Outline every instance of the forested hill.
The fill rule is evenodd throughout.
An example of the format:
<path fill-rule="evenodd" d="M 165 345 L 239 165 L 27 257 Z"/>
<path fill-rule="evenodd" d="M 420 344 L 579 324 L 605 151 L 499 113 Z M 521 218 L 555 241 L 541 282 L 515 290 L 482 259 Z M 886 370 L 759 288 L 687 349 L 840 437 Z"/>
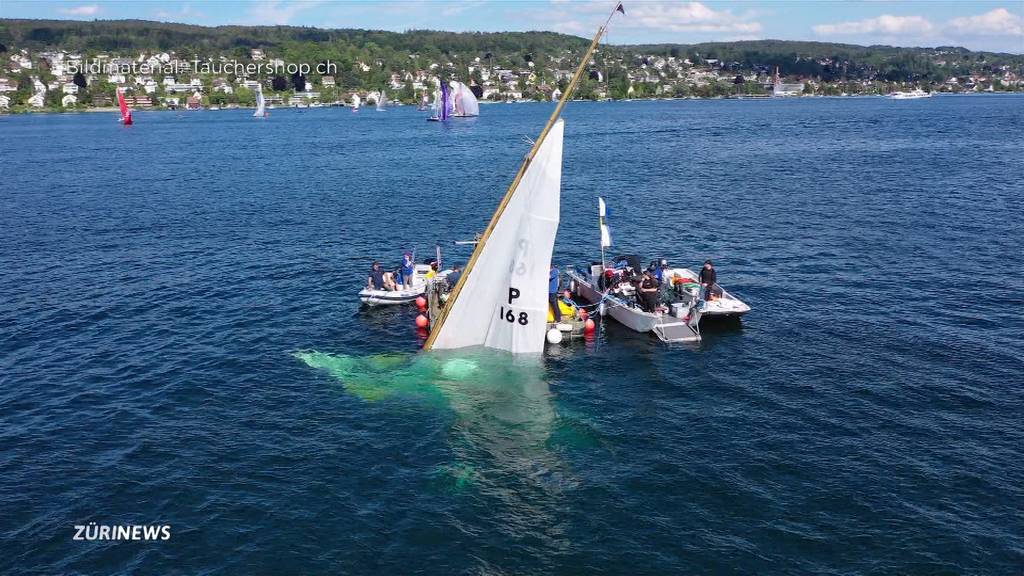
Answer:
<path fill-rule="evenodd" d="M 291 59 L 350 61 L 373 59 L 407 63 L 410 53 L 435 61 L 445 58 L 455 62 L 487 57 L 496 65 L 521 65 L 528 61 L 544 62 L 580 52 L 588 40 L 578 37 L 550 32 L 459 33 L 416 29 L 402 33 L 353 29 L 325 29 L 289 26 L 223 26 L 215 27 L 133 20 L 83 21 L 0 19 L 0 49 L 59 49 L 88 53 L 111 52 L 173 51 L 184 57 L 232 56 L 245 59 L 254 47 Z M 674 56 L 695 62 L 717 60 L 737 70 L 779 66 L 782 73 L 811 76 L 839 74 L 838 65 L 825 69 L 827 61 L 843 66 L 842 72 L 849 77 L 862 77 L 866 72 L 878 77 L 909 78 L 943 77 L 982 67 L 1009 67 L 1019 72 L 1024 66 L 1024 56 L 972 51 L 959 47 L 907 48 L 796 41 L 763 40 L 693 44 L 617 45 L 603 47 L 604 57 L 615 57 L 628 61 L 648 55 Z"/>

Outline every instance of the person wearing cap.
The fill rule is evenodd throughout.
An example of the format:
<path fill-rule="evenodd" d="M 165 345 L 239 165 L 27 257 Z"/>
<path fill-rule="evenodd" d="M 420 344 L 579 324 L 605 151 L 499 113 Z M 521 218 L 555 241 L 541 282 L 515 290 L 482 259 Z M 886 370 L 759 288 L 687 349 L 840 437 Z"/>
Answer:
<path fill-rule="evenodd" d="M 668 269 L 668 263 L 666 259 L 662 259 L 656 264 L 654 275 L 660 286 L 665 280 L 665 273 Z"/>
<path fill-rule="evenodd" d="M 709 302 L 718 278 L 712 262 L 709 258 L 704 263 L 699 275 L 699 281 L 702 287 L 704 287 L 704 299 Z"/>
<path fill-rule="evenodd" d="M 403 261 L 400 270 L 401 282 L 404 288 L 411 288 L 413 283 L 414 275 L 414 265 L 412 255 L 407 252 L 403 254 Z"/>
<path fill-rule="evenodd" d="M 374 290 L 384 290 L 384 273 L 378 261 L 374 261 L 371 266 L 367 283 L 367 289 Z"/>

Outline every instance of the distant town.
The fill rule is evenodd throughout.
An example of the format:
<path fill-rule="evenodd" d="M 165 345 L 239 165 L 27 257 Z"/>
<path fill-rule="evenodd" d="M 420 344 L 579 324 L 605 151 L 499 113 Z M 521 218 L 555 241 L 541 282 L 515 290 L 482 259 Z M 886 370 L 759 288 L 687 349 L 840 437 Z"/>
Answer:
<path fill-rule="evenodd" d="M 55 46 L 39 47 L 40 41 L 0 45 L 0 112 L 49 111 L 80 111 L 113 107 L 117 88 L 121 88 L 131 109 L 183 109 L 253 107 L 257 85 L 261 87 L 269 107 L 311 107 L 377 101 L 385 92 L 390 102 L 410 104 L 429 100 L 441 80 L 458 80 L 468 84 L 482 102 L 548 101 L 560 97 L 574 67 L 573 54 L 580 51 L 557 44 L 583 40 L 549 33 L 507 34 L 513 37 L 535 34 L 550 42 L 542 49 L 525 47 L 508 54 L 487 47 L 458 51 L 433 45 L 421 51 L 382 50 L 369 40 L 360 47 L 358 39 L 346 39 L 348 51 L 332 62 L 330 50 L 312 51 L 313 59 L 298 60 L 295 47 L 270 40 L 263 46 L 209 51 L 146 49 L 102 50 Z M 594 100 L 660 98 L 789 97 L 887 94 L 907 89 L 955 93 L 1024 91 L 1019 56 L 1007 61 L 958 48 L 912 49 L 900 62 L 887 68 L 852 61 L 853 57 L 800 55 L 795 43 L 776 42 L 756 53 L 740 43 L 697 46 L 604 47 L 590 63 L 587 77 L 579 88 L 578 98 Z M 832 51 L 869 48 L 836 46 Z"/>

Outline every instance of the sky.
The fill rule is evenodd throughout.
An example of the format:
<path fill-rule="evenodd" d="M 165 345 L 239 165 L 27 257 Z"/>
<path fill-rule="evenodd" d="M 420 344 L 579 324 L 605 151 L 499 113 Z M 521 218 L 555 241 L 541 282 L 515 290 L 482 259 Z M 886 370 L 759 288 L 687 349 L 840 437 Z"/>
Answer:
<path fill-rule="evenodd" d="M 618 15 L 610 27 L 607 42 L 614 44 L 657 43 L 688 43 L 758 39 L 811 40 L 869 45 L 920 46 L 956 45 L 978 50 L 1024 53 L 1024 0 L 972 1 L 927 0 L 791 0 L 701 1 L 623 0 L 626 16 Z M 325 28 L 363 28 L 401 31 L 415 28 L 460 31 L 510 31 L 547 30 L 590 37 L 614 6 L 614 0 L 393 0 L 378 2 L 355 0 L 242 0 L 176 1 L 119 0 L 0 0 L 0 18 L 95 19 L 145 19 L 212 26 L 225 24 L 314 26 Z"/>

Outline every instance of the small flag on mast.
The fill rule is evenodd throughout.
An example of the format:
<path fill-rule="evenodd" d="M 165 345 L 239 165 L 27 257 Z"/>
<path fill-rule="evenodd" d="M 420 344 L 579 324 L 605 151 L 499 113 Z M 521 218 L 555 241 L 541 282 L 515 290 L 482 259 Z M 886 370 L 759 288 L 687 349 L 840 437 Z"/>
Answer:
<path fill-rule="evenodd" d="M 621 2 L 617 5 L 616 10 L 624 15 L 625 15 L 623 4 Z"/>
<path fill-rule="evenodd" d="M 612 242 L 608 226 L 605 224 L 604 219 L 607 213 L 606 205 L 603 198 L 599 197 L 599 222 L 601 237 L 601 247 L 603 248 L 611 246 Z"/>

